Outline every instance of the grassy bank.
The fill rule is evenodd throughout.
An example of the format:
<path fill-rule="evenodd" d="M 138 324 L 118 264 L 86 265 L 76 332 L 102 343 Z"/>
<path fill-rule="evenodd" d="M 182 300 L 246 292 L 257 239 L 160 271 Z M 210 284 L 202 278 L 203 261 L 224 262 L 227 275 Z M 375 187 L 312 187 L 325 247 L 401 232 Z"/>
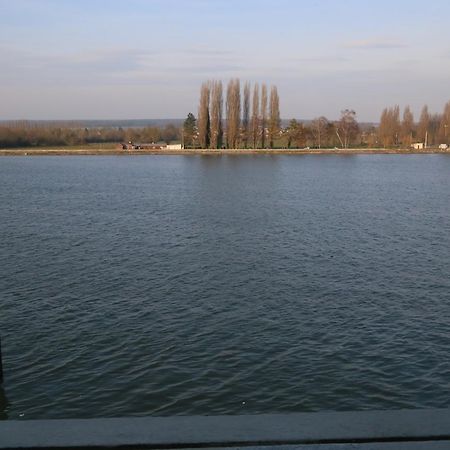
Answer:
<path fill-rule="evenodd" d="M 125 150 L 119 149 L 114 145 L 93 145 L 89 146 L 46 147 L 21 148 L 9 149 L 0 149 L 0 156 L 19 156 L 66 155 L 224 155 L 242 155 L 265 154 L 340 154 L 344 155 L 357 154 L 419 154 L 450 153 L 450 150 L 444 150 L 437 148 L 431 148 L 420 150 L 392 148 L 369 148 L 333 149 L 223 149 L 219 150 L 215 149 L 197 149 L 169 150 L 165 149 L 159 150 Z"/>

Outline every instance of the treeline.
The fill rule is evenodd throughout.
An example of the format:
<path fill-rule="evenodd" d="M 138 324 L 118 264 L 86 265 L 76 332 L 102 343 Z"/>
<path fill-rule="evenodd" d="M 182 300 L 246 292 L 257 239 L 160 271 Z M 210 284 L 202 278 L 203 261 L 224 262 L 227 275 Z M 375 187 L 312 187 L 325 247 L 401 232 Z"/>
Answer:
<path fill-rule="evenodd" d="M 127 127 L 88 127 L 74 121 L 60 122 L 13 121 L 0 123 L 0 148 L 14 148 L 36 146 L 67 146 L 126 142 L 130 141 L 143 143 L 160 142 L 172 143 L 181 141 L 185 148 L 300 148 L 397 147 L 408 148 L 416 141 L 429 147 L 444 144 L 450 145 L 450 101 L 446 104 L 442 113 L 430 113 L 428 107 L 424 105 L 417 123 L 409 105 L 401 112 L 398 105 L 386 108 L 382 112 L 379 125 L 358 123 L 355 111 L 348 109 L 341 111 L 340 120 L 332 121 L 323 116 L 304 122 L 293 119 L 283 125 L 280 118 L 280 100 L 276 86 L 271 86 L 246 83 L 242 85 L 238 79 L 231 79 L 227 85 L 225 93 L 222 81 L 207 81 L 202 84 L 197 118 L 190 112 L 182 128 L 172 123 L 167 123 L 163 126 Z"/>
<path fill-rule="evenodd" d="M 400 107 L 397 105 L 384 109 L 381 115 L 380 122 L 377 132 L 379 141 L 384 147 L 399 146 L 409 146 L 416 141 L 422 143 L 426 146 L 435 146 L 441 144 L 450 144 L 449 137 L 448 128 L 450 124 L 450 101 L 446 103 L 442 113 L 430 113 L 427 105 L 423 106 L 418 122 L 414 122 L 414 116 L 409 106 L 406 106 L 403 111 L 402 117 L 400 117 Z"/>
<path fill-rule="evenodd" d="M 169 143 L 181 140 L 181 129 L 173 124 L 168 124 L 163 127 L 152 126 L 137 128 L 112 128 L 100 127 L 92 128 L 82 127 L 73 122 L 62 123 L 58 122 L 45 124 L 27 121 L 14 121 L 10 122 L 0 123 L 0 148 L 12 148 L 42 146 L 68 146 L 92 144 L 128 142 L 128 141 L 149 143 L 162 141 Z"/>
<path fill-rule="evenodd" d="M 269 90 L 266 84 L 256 84 L 252 87 L 250 83 L 246 82 L 241 90 L 241 84 L 239 79 L 231 79 L 227 85 L 225 94 L 222 81 L 206 81 L 201 85 L 198 113 L 198 119 L 190 112 L 183 126 L 183 143 L 186 148 L 210 148 L 214 149 L 227 148 L 273 148 L 280 135 L 281 125 L 278 90 L 276 86 L 271 86 Z"/>
<path fill-rule="evenodd" d="M 333 122 L 322 116 L 305 124 L 293 118 L 286 127 L 281 127 L 279 100 L 276 86 L 272 86 L 269 91 L 264 83 L 261 87 L 256 83 L 252 89 L 249 83 L 244 84 L 242 100 L 239 80 L 231 80 L 227 87 L 226 100 L 223 99 L 222 82 L 210 81 L 203 83 L 201 87 L 198 120 L 192 112 L 188 114 L 183 127 L 183 141 L 185 148 L 209 148 L 213 149 L 228 148 L 261 148 L 324 147 L 337 146 L 346 148 L 357 143 L 361 145 L 362 134 L 356 119 L 356 113 L 352 110 L 347 109 L 341 112 L 341 120 Z M 224 118 L 222 113 L 224 102 L 226 114 Z"/>

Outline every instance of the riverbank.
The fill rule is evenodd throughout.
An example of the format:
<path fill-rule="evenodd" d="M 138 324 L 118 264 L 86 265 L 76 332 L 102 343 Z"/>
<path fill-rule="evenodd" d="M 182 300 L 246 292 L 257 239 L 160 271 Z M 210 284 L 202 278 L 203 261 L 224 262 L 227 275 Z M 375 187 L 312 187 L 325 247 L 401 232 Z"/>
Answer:
<path fill-rule="evenodd" d="M 0 156 L 33 156 L 56 155 L 94 155 L 98 156 L 105 155 L 244 155 L 267 154 L 332 154 L 343 155 L 366 154 L 433 154 L 450 153 L 450 149 L 445 150 L 437 148 L 433 148 L 418 150 L 413 149 L 371 148 L 331 149 L 223 149 L 219 150 L 215 149 L 184 149 L 172 150 L 164 149 L 142 150 L 124 150 L 113 148 L 106 148 L 102 149 L 85 147 L 86 148 L 74 147 L 45 147 L 41 148 L 32 148 L 0 149 Z"/>

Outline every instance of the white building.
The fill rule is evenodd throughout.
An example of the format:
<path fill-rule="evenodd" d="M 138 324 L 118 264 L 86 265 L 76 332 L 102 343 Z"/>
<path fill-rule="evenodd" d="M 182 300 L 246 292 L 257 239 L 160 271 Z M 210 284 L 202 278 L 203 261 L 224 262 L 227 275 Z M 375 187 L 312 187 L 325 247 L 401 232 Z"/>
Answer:
<path fill-rule="evenodd" d="M 168 150 L 180 150 L 182 149 L 182 145 L 180 144 L 170 144 L 172 145 L 167 145 L 165 148 Z"/>

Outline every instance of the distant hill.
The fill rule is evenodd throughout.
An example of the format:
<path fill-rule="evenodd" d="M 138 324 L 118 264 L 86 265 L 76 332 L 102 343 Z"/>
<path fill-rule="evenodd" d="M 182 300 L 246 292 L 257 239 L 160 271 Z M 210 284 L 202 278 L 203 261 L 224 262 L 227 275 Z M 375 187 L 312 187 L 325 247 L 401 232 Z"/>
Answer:
<path fill-rule="evenodd" d="M 83 128 L 131 128 L 154 127 L 163 127 L 170 124 L 181 127 L 185 119 L 177 118 L 167 118 L 165 119 L 117 119 L 113 120 L 109 119 L 79 120 L 0 120 L 0 125 L 27 123 L 27 125 L 36 126 L 47 126 Z M 377 123 L 369 122 L 359 122 L 360 127 L 363 129 L 367 129 L 378 125 Z M 312 122 L 312 119 L 297 119 L 298 122 L 308 125 Z M 291 119 L 282 119 L 281 122 L 282 127 L 287 127 Z"/>
<path fill-rule="evenodd" d="M 113 120 L 107 119 L 99 119 L 87 120 L 83 119 L 79 120 L 6 120 L 0 120 L 0 125 L 26 123 L 32 126 L 49 126 L 93 128 L 139 128 L 151 126 L 163 127 L 169 124 L 180 126 L 183 124 L 184 119 L 179 119 L 175 118 L 173 119 L 117 119 Z"/>

